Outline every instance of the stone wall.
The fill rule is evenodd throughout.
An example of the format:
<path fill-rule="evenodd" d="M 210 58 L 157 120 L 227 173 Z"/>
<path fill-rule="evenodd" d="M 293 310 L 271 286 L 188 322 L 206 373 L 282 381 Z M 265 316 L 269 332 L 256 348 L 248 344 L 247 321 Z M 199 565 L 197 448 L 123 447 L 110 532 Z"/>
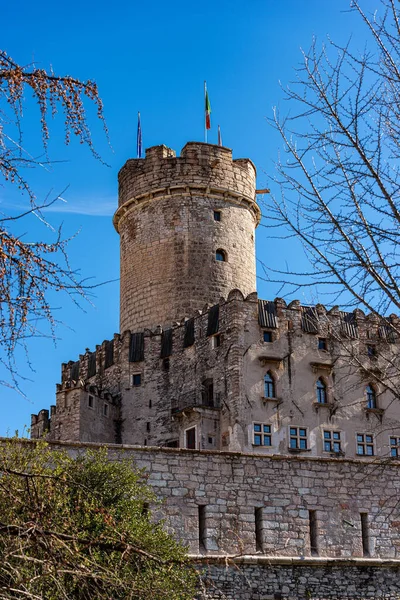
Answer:
<path fill-rule="evenodd" d="M 110 460 L 128 458 L 147 471 L 149 483 L 163 503 L 155 512 L 155 518 L 165 518 L 166 527 L 188 547 L 193 559 L 203 571 L 200 600 L 296 600 L 301 599 L 327 600 L 377 598 L 396 600 L 400 598 L 399 570 L 400 564 L 400 464 L 395 461 L 372 460 L 366 461 L 270 456 L 189 450 L 109 446 Z M 262 511 L 262 549 L 256 551 L 255 508 Z M 316 511 L 317 549 L 313 556 L 310 541 L 310 511 Z M 368 553 L 363 547 L 360 513 L 368 514 Z M 53 446 L 67 448 L 73 455 L 83 452 L 93 444 L 61 445 Z M 205 507 L 204 532 L 199 531 L 199 506 Z"/>

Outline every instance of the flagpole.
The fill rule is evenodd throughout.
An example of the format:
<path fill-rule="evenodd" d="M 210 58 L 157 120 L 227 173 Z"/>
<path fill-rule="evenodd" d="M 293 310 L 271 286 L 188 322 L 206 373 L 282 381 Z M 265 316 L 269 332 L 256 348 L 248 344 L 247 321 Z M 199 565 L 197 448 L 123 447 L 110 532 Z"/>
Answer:
<path fill-rule="evenodd" d="M 204 81 L 204 127 L 205 143 L 207 143 L 207 132 L 206 113 L 206 96 L 207 90 L 206 85 L 206 81 Z"/>

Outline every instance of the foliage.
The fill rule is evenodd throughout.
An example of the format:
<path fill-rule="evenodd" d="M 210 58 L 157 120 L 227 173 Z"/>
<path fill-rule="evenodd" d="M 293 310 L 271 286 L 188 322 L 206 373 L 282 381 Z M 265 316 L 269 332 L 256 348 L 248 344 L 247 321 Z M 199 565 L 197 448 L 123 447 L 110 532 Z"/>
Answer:
<path fill-rule="evenodd" d="M 94 156 L 99 159 L 93 145 L 86 117 L 84 99 L 93 104 L 107 134 L 103 116 L 102 103 L 95 83 L 91 81 L 83 82 L 69 76 L 59 76 L 33 65 L 21 66 L 3 51 L 0 51 L 0 172 L 6 181 L 16 184 L 28 199 L 27 210 L 15 216 L 3 213 L 0 217 L 0 362 L 9 375 L 0 383 L 18 388 L 18 370 L 15 363 L 15 353 L 18 346 L 26 350 L 26 338 L 41 335 L 50 325 L 49 335 L 54 337 L 55 325 L 49 293 L 63 291 L 73 298 L 85 296 L 85 283 L 70 266 L 66 251 L 69 240 L 62 237 L 61 229 L 55 231 L 53 243 L 21 238 L 15 232 L 15 223 L 33 215 L 48 225 L 42 211 L 56 201 L 59 197 L 38 201 L 26 176 L 27 169 L 45 166 L 47 159 L 47 148 L 49 136 L 49 116 L 54 117 L 61 108 L 64 117 L 65 141 L 68 145 L 72 134 L 88 146 Z M 38 119 L 41 131 L 41 144 L 46 155 L 46 160 L 35 159 L 24 147 L 22 125 L 27 91 L 31 93 L 38 106 Z"/>
<path fill-rule="evenodd" d="M 184 550 L 164 530 L 161 524 L 155 523 L 147 508 L 149 503 L 155 503 L 154 493 L 143 483 L 143 474 L 136 469 L 128 459 L 112 463 L 108 458 L 106 450 L 92 451 L 74 458 L 62 451 L 51 450 L 43 441 L 35 443 L 12 439 L 2 444 L 0 451 L 1 480 L 0 487 L 0 599 L 25 598 L 55 600 L 64 599 L 153 600 L 192 600 L 194 596 L 195 574 L 186 563 Z"/>

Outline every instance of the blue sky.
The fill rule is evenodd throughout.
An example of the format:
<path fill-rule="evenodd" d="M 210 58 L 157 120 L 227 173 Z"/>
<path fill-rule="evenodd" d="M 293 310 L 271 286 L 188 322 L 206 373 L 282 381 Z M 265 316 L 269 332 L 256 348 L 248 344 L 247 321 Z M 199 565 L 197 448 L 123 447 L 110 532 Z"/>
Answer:
<path fill-rule="evenodd" d="M 3 6 L 2 48 L 21 64 L 31 63 L 82 79 L 94 79 L 98 85 L 110 134 L 111 148 L 107 143 L 92 109 L 87 108 L 95 145 L 107 166 L 94 159 L 88 150 L 73 140 L 68 148 L 63 145 L 62 114 L 51 125 L 50 158 L 56 162 L 50 167 L 29 173 L 30 180 L 39 198 L 61 193 L 66 202 L 61 202 L 47 215 L 54 228 L 62 224 L 66 236 L 79 232 L 70 245 L 70 262 L 95 284 L 117 279 L 119 272 L 119 239 L 110 220 L 117 204 L 117 172 L 127 159 L 135 156 L 137 111 L 141 110 L 144 147 L 164 143 L 179 152 L 187 141 L 203 140 L 203 80 L 207 81 L 212 110 L 212 129 L 208 142 L 217 142 L 217 123 L 221 125 L 224 146 L 232 147 L 235 158 L 250 157 L 258 168 L 258 188 L 265 187 L 282 143 L 267 121 L 275 104 L 286 110 L 280 84 L 285 85 L 294 77 L 294 69 L 301 61 L 300 48 L 308 49 L 314 34 L 322 44 L 328 34 L 340 44 L 352 36 L 355 46 L 363 47 L 365 33 L 355 15 L 348 12 L 350 0 L 217 0 L 213 3 L 194 0 L 109 2 L 88 0 L 56 3 L 45 0 L 34 2 L 16 0 Z M 27 398 L 5 388 L 0 389 L 2 404 L 0 436 L 30 425 L 30 415 L 55 402 L 55 384 L 60 381 L 60 363 L 75 359 L 88 348 L 92 349 L 118 331 L 119 309 L 119 283 L 115 281 L 95 289 L 91 302 L 82 302 L 79 310 L 64 296 L 54 298 L 55 314 L 60 323 L 56 347 L 50 340 L 36 339 L 30 346 L 31 371 L 24 356 L 19 357 L 21 374 L 28 378 L 22 386 Z M 277 250 L 276 241 L 267 238 L 266 230 L 259 228 L 257 239 L 258 256 L 263 260 L 273 260 L 296 266 L 299 252 L 295 245 L 282 242 Z M 37 108 L 28 99 L 24 116 L 25 148 L 34 156 L 40 155 Z M 26 200 L 7 185 L 0 188 L 0 211 L 16 213 Z M 27 238 L 41 239 L 52 235 L 33 217 L 23 228 Z M 262 298 L 274 298 L 277 291 L 273 285 L 260 281 L 257 287 Z M 362 5 L 371 12 L 376 8 L 379 0 L 365 0 Z M 264 218 L 268 218 L 268 210 L 263 208 Z"/>

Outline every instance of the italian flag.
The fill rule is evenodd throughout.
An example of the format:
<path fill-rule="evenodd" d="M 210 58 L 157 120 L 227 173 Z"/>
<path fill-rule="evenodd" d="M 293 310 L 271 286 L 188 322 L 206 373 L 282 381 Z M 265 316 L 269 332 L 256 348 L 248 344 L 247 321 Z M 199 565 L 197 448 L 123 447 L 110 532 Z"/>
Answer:
<path fill-rule="evenodd" d="M 206 130 L 210 130 L 211 128 L 211 121 L 210 117 L 211 113 L 211 107 L 206 86 L 205 87 L 205 124 Z"/>

